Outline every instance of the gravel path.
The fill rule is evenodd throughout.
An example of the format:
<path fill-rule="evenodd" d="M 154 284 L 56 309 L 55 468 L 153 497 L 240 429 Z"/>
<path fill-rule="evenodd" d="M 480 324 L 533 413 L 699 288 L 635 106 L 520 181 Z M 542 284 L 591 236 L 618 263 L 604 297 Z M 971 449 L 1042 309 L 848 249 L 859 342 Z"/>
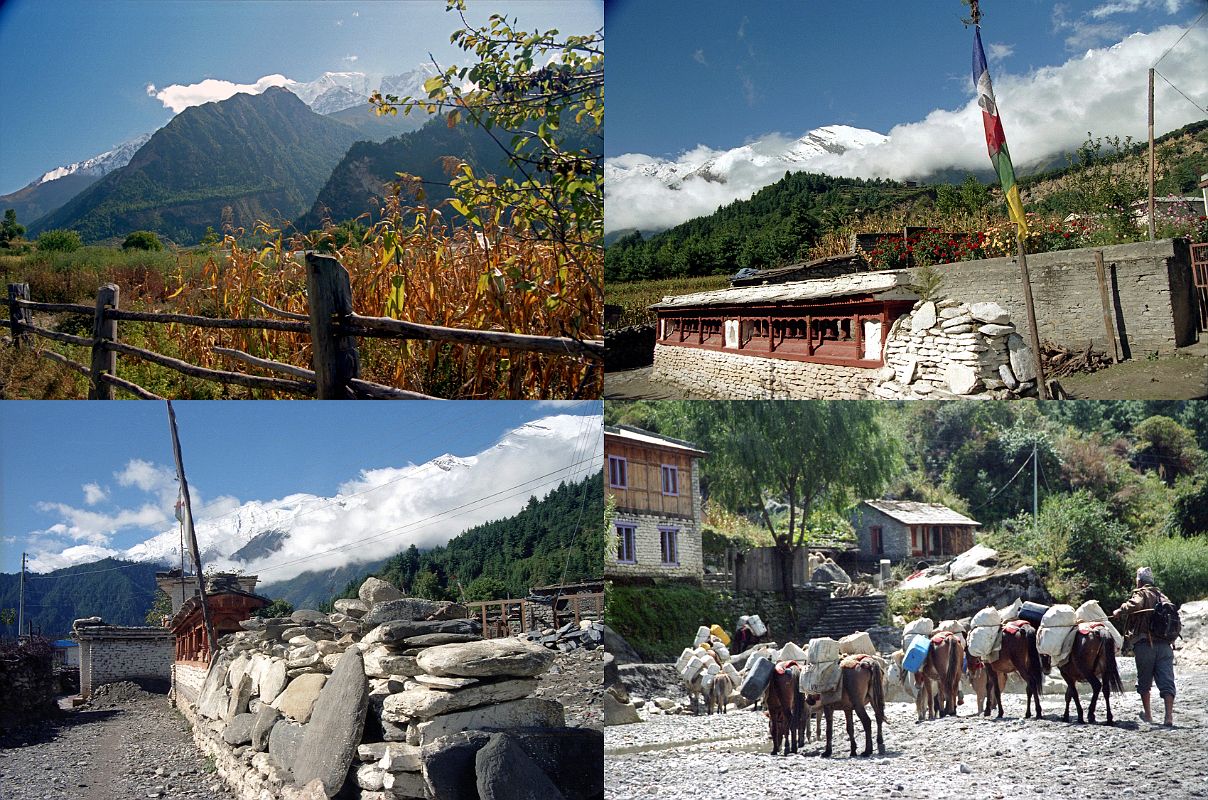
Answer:
<path fill-rule="evenodd" d="M 1138 722 L 1139 700 L 1132 688 L 1132 659 L 1121 659 L 1126 694 L 1112 703 L 1117 727 L 1061 723 L 1062 695 L 1043 696 L 1044 720 L 1023 719 L 1023 695 L 1005 695 L 1003 720 L 964 716 L 916 724 L 913 704 L 887 704 L 886 756 L 850 759 L 842 717 L 836 716 L 833 759 L 816 758 L 822 747 L 815 741 L 794 757 L 771 757 L 766 717 L 749 709 L 713 717 L 651 715 L 645 723 L 606 728 L 606 796 L 612 799 L 725 797 L 729 800 L 861 798 L 953 798 L 1115 800 L 1147 794 L 1164 800 L 1208 796 L 1208 670 L 1186 668 L 1179 671 L 1175 730 Z M 862 732 L 856 720 L 858 749 L 863 750 Z M 1089 700 L 1089 688 L 1083 683 L 1084 710 Z"/>
<path fill-rule="evenodd" d="M 130 800 L 134 798 L 188 798 L 192 800 L 235 800 L 194 745 L 186 720 L 168 705 L 167 697 L 135 690 L 116 693 L 98 706 L 63 712 L 59 717 L 25 726 L 0 738 L 0 796 L 8 800 L 46 800 L 50 798 L 76 798 L 91 800 Z"/>
<path fill-rule="evenodd" d="M 559 700 L 564 706 L 567 726 L 599 729 L 603 728 L 602 706 L 603 682 L 603 648 L 588 650 L 580 648 L 567 653 L 558 653 L 550 670 L 538 677 L 538 687 L 533 696 Z"/>

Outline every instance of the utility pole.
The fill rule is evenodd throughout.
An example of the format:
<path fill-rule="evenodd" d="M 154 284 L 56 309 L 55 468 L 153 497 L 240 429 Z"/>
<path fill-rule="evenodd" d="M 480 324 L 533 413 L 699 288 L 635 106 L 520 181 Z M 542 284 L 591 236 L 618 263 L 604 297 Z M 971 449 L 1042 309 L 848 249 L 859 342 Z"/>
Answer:
<path fill-rule="evenodd" d="M 177 469 L 184 506 L 185 525 L 189 540 L 190 550 L 197 578 L 202 614 L 209 645 L 209 652 L 212 657 L 217 654 L 217 642 L 208 606 L 205 583 L 191 511 L 191 501 L 184 469 L 175 416 L 171 402 L 166 400 L 172 438 L 174 456 Z"/>
<path fill-rule="evenodd" d="M 1154 105 L 1155 83 L 1155 68 L 1151 67 L 1148 72 L 1148 134 L 1149 156 L 1148 195 L 1148 235 L 1151 242 L 1155 240 L 1155 154 L 1154 131 L 1155 126 Z"/>
<path fill-rule="evenodd" d="M 1036 528 L 1038 521 L 1038 469 L 1037 444 L 1034 440 L 1032 457 L 1033 463 L 1033 508 L 1034 528 Z"/>
<path fill-rule="evenodd" d="M 17 633 L 17 641 L 20 642 L 24 626 L 24 590 L 26 557 L 26 553 L 22 552 L 22 557 L 20 578 L 19 585 L 19 609 Z"/>

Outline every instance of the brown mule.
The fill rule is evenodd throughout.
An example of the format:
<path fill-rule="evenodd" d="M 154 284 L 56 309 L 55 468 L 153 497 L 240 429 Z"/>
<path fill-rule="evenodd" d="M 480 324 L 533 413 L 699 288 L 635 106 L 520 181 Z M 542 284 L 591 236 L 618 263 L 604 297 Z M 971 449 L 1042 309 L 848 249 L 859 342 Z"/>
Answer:
<path fill-rule="evenodd" d="M 845 714 L 851 756 L 856 756 L 856 745 L 852 712 L 860 718 L 865 734 L 865 748 L 861 756 L 868 756 L 872 754 L 871 720 L 864 706 L 871 705 L 876 719 L 878 753 L 883 755 L 885 751 L 881 729 L 885 719 L 884 679 L 883 671 L 876 659 L 868 658 L 845 662 L 841 670 L 840 688 L 841 696 L 838 701 L 822 704 L 820 695 L 810 695 L 804 699 L 807 706 L 820 706 L 826 718 L 826 747 L 820 756 L 829 757 L 832 753 L 833 714 L 837 709 Z"/>
<path fill-rule="evenodd" d="M 1083 723 L 1083 712 L 1077 688 L 1078 681 L 1083 680 L 1091 685 L 1092 695 L 1087 718 L 1092 725 L 1096 722 L 1095 711 L 1097 701 L 1101 690 L 1106 710 L 1106 724 L 1110 726 L 1114 723 L 1109 701 L 1111 692 L 1124 693 L 1115 657 L 1115 642 L 1106 628 L 1099 626 L 1093 627 L 1082 625 L 1074 635 L 1074 642 L 1069 659 L 1058 668 L 1067 685 L 1063 721 L 1069 722 L 1069 711 L 1071 698 L 1075 702 L 1079 723 Z"/>
<path fill-rule="evenodd" d="M 931 645 L 922 672 L 926 678 L 935 680 L 939 717 L 955 716 L 960 698 L 960 682 L 965 653 L 964 639 L 960 634 L 946 631 L 934 635 L 931 640 Z"/>
<path fill-rule="evenodd" d="M 988 717 L 988 706 L 990 687 L 990 681 L 994 679 L 992 670 L 988 669 L 986 664 L 983 660 L 971 655 L 967 655 L 967 673 L 969 681 L 976 695 L 976 710 L 975 715 L 985 712 Z"/>
<path fill-rule="evenodd" d="M 988 680 L 989 687 L 985 716 L 990 716 L 990 707 L 997 706 L 999 719 L 1003 717 L 1002 692 L 1010 672 L 1017 672 L 1025 682 L 1027 689 L 1027 709 L 1024 718 L 1030 718 L 1032 714 L 1032 703 L 1034 697 L 1037 719 L 1042 718 L 1040 696 L 1042 692 L 1044 675 L 1049 669 L 1047 658 L 1043 660 L 1036 647 L 1036 629 L 1026 621 L 1018 620 L 1003 624 L 1000 655 L 998 659 L 986 665 L 992 672 L 992 679 Z"/>
<path fill-rule="evenodd" d="M 792 665 L 784 668 L 783 672 L 778 668 L 772 675 L 764 695 L 769 719 L 770 735 L 773 743 L 772 756 L 780 753 L 782 741 L 784 745 L 783 755 L 797 752 L 800 744 L 800 722 L 804 706 L 803 699 L 798 687 L 799 677 L 799 667 Z"/>

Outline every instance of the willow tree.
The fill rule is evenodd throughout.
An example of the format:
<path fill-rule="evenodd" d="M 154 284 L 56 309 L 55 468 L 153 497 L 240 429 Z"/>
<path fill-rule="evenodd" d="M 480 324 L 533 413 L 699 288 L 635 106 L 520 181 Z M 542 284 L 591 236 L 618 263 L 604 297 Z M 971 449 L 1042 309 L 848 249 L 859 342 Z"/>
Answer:
<path fill-rule="evenodd" d="M 703 466 L 711 499 L 729 509 L 758 516 L 774 539 L 782 593 L 795 609 L 791 567 L 798 551 L 809 543 L 808 518 L 813 514 L 844 512 L 859 498 L 876 496 L 901 468 L 901 446 L 886 427 L 885 405 L 876 401 L 733 401 L 681 403 L 684 431 L 709 452 Z M 779 500 L 787 505 L 787 519 L 774 519 L 768 508 L 768 500 Z"/>
<path fill-rule="evenodd" d="M 465 18 L 465 0 L 447 0 L 447 9 L 459 15 L 464 27 L 454 32 L 450 41 L 472 57 L 467 65 L 434 65 L 440 72 L 424 83 L 425 97 L 374 94 L 370 99 L 378 114 L 408 114 L 417 109 L 444 114 L 448 125 L 473 124 L 485 129 L 508 156 L 516 176 L 481 175 L 471 164 L 460 164 L 450 186 L 458 197 L 451 205 L 475 227 L 509 225 L 519 234 L 551 243 L 566 269 L 579 269 L 590 275 L 602 297 L 602 288 L 604 57 L 602 29 L 586 35 L 565 35 L 556 30 L 523 31 L 518 20 L 495 14 L 483 26 L 475 26 Z M 595 146 L 578 148 L 568 144 L 571 125 L 586 130 Z"/>

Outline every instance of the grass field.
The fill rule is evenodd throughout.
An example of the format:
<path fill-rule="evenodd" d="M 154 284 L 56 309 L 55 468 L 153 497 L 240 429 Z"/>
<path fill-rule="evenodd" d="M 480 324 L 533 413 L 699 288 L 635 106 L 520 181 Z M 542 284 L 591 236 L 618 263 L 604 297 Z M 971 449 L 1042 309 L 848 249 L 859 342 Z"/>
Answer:
<path fill-rule="evenodd" d="M 605 303 L 622 306 L 623 311 L 618 327 L 644 323 L 653 323 L 656 319 L 654 313 L 648 310 L 648 306 L 661 300 L 664 296 L 685 294 L 725 288 L 729 285 L 728 276 L 706 276 L 704 277 L 681 278 L 628 282 L 609 282 L 605 284 Z"/>

